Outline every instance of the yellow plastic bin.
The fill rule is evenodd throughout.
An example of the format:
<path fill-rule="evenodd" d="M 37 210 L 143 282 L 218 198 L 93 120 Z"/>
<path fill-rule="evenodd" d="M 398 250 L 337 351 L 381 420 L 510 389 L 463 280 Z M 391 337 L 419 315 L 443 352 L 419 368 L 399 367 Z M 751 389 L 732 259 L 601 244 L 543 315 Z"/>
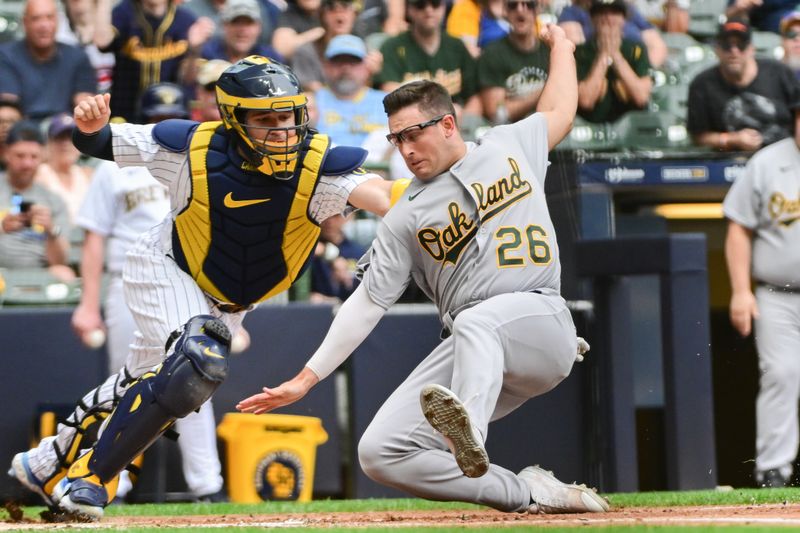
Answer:
<path fill-rule="evenodd" d="M 302 416 L 271 414 L 260 415 L 239 413 L 227 413 L 216 430 L 226 444 L 226 470 L 229 495 L 232 502 L 255 503 L 266 500 L 293 501 L 310 501 L 313 488 L 316 448 L 329 439 L 319 418 Z"/>

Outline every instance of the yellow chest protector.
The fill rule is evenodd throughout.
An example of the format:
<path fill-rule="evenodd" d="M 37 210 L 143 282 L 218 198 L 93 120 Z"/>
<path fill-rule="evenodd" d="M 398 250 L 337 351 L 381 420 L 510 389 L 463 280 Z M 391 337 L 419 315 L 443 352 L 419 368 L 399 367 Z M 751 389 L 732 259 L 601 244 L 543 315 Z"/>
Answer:
<path fill-rule="evenodd" d="M 327 135 L 309 135 L 305 141 L 294 175 L 289 180 L 277 180 L 259 172 L 240 156 L 219 121 L 199 124 L 190 140 L 190 159 L 192 190 L 188 206 L 176 217 L 173 232 L 173 250 L 177 264 L 196 281 L 202 290 L 220 301 L 245 306 L 265 300 L 289 288 L 308 263 L 319 236 L 320 228 L 309 216 L 309 205 L 330 145 Z"/>

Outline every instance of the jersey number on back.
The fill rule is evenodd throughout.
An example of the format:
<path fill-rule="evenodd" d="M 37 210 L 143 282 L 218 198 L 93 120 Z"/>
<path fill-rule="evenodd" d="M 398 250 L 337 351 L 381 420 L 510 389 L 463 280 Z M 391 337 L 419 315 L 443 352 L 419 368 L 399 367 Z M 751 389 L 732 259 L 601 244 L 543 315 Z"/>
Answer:
<path fill-rule="evenodd" d="M 527 226 L 524 230 L 511 226 L 499 227 L 495 233 L 494 237 L 499 243 L 496 251 L 498 268 L 524 267 L 526 263 L 526 250 L 520 250 L 524 239 L 527 244 L 527 256 L 535 265 L 540 266 L 548 265 L 552 259 L 550 248 L 545 230 L 541 226 L 532 224 Z"/>

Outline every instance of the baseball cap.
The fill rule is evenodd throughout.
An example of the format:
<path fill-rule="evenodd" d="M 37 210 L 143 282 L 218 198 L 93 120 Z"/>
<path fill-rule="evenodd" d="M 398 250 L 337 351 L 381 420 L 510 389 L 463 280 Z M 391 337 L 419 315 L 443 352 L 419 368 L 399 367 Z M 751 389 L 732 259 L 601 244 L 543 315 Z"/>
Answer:
<path fill-rule="evenodd" d="M 337 4 L 348 5 L 355 7 L 355 1 L 353 0 L 322 0 L 322 7 L 329 7 Z"/>
<path fill-rule="evenodd" d="M 55 115 L 52 119 L 47 130 L 48 138 L 52 140 L 60 136 L 65 133 L 71 133 L 75 126 L 75 123 L 73 117 L 65 113 L 60 113 L 62 114 Z"/>
<path fill-rule="evenodd" d="M 590 14 L 593 14 L 603 9 L 616 10 L 620 12 L 624 15 L 627 13 L 627 6 L 624 0 L 592 0 L 590 10 Z"/>
<path fill-rule="evenodd" d="M 751 29 L 749 25 L 745 20 L 739 19 L 731 19 L 720 25 L 717 36 L 717 40 L 720 41 L 731 36 L 738 36 L 746 42 L 749 43 L 751 39 Z"/>
<path fill-rule="evenodd" d="M 785 34 L 788 29 L 793 23 L 800 22 L 800 4 L 795 9 L 784 16 L 781 20 L 779 26 L 779 30 L 781 34 Z"/>
<path fill-rule="evenodd" d="M 9 146 L 17 142 L 26 141 L 31 141 L 36 142 L 41 145 L 45 145 L 45 140 L 41 130 L 39 124 L 31 120 L 23 119 L 12 126 L 7 135 L 6 140 L 6 145 Z"/>
<path fill-rule="evenodd" d="M 239 17 L 246 17 L 257 22 L 261 22 L 261 12 L 257 0 L 227 0 L 220 13 L 220 17 L 223 22 L 229 22 Z"/>
<path fill-rule="evenodd" d="M 142 119 L 149 121 L 159 117 L 186 118 L 188 115 L 184 93 L 182 88 L 178 85 L 166 82 L 150 85 L 142 94 L 140 101 L 140 114 Z"/>
<path fill-rule="evenodd" d="M 198 69 L 196 81 L 201 86 L 206 86 L 216 82 L 225 70 L 232 65 L 230 62 L 220 59 L 213 59 L 211 60 L 203 61 L 200 65 Z"/>
<path fill-rule="evenodd" d="M 346 55 L 352 56 L 363 60 L 367 54 L 366 45 L 362 39 L 352 34 L 345 34 L 334 37 L 329 43 L 325 51 L 325 58 L 330 59 L 337 56 Z"/>

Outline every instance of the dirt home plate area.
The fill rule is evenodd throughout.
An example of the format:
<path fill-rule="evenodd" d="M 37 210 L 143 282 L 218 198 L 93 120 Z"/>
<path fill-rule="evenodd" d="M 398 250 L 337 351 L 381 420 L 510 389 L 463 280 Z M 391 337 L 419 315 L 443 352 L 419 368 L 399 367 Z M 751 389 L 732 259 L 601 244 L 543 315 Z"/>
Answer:
<path fill-rule="evenodd" d="M 0 525 L 0 531 L 23 530 L 123 528 L 138 527 L 203 527 L 207 528 L 264 527 L 284 528 L 301 527 L 414 527 L 419 526 L 460 527 L 547 526 L 579 526 L 672 525 L 713 526 L 734 525 L 789 526 L 800 527 L 800 504 L 765 504 L 763 505 L 623 508 L 602 514 L 564 515 L 536 515 L 501 513 L 493 510 L 465 511 L 384 511 L 349 513 L 250 514 L 234 515 L 108 517 L 97 523 L 46 523 L 38 516 L 26 516 L 14 513 L 14 519 L 7 517 Z"/>

